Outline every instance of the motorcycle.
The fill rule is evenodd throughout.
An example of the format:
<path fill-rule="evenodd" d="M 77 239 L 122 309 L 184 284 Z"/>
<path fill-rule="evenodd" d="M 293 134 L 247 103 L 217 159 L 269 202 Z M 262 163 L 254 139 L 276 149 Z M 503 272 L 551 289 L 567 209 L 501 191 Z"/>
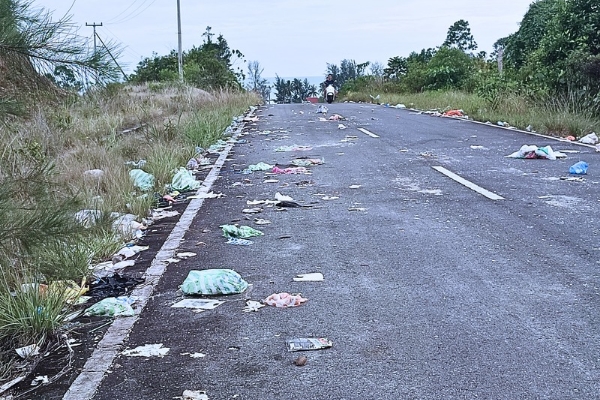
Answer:
<path fill-rule="evenodd" d="M 336 92 L 333 85 L 328 85 L 325 90 L 325 99 L 330 105 L 335 99 Z"/>

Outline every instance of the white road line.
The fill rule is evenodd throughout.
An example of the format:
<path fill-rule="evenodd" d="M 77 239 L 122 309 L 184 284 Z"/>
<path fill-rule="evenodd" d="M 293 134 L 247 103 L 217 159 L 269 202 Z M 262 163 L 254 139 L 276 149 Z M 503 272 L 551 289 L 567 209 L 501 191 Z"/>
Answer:
<path fill-rule="evenodd" d="M 492 200 L 503 200 L 504 198 L 475 184 L 465 179 L 441 166 L 432 166 L 432 168 L 461 184 Z"/>
<path fill-rule="evenodd" d="M 192 199 L 184 212 L 145 273 L 145 283 L 132 291 L 131 296 L 136 296 L 135 317 L 117 317 L 111 325 L 84 366 L 81 372 L 64 395 L 63 400 L 88 400 L 92 398 L 100 386 L 106 373 L 119 353 L 124 342 L 150 298 L 156 286 L 169 264 L 168 259 L 173 257 L 184 236 L 189 229 L 196 215 L 202 206 L 204 199 Z M 232 141 L 225 148 L 204 181 L 202 186 L 198 189 L 197 194 L 208 193 L 212 186 L 219 176 L 220 171 L 234 144 Z M 243 128 L 243 124 L 233 136 L 234 140 Z"/>
<path fill-rule="evenodd" d="M 358 130 L 367 135 L 374 138 L 379 138 L 379 136 L 363 128 L 358 128 Z"/>

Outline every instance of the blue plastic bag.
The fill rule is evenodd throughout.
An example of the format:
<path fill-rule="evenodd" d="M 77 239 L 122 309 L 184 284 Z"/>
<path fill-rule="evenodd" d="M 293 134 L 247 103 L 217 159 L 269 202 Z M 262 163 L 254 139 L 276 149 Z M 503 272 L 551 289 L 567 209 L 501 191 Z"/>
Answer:
<path fill-rule="evenodd" d="M 572 174 L 579 175 L 583 175 L 587 174 L 588 164 L 584 161 L 580 161 L 572 165 L 569 169 L 569 173 Z"/>

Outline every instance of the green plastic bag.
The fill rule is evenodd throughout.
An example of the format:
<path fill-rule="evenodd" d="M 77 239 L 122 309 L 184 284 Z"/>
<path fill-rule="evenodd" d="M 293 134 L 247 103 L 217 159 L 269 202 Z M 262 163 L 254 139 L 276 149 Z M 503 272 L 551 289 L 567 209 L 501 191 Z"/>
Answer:
<path fill-rule="evenodd" d="M 89 316 L 133 316 L 135 313 L 131 305 L 134 301 L 127 297 L 110 297 L 102 300 L 85 310 L 84 315 Z"/>
<path fill-rule="evenodd" d="M 154 176 L 140 169 L 132 169 L 129 174 L 133 182 L 134 186 L 138 187 L 141 191 L 147 191 L 151 190 L 154 186 Z"/>
<path fill-rule="evenodd" d="M 249 165 L 247 169 L 250 171 L 268 171 L 272 170 L 273 166 L 263 162 L 260 162 L 256 164 Z"/>
<path fill-rule="evenodd" d="M 202 182 L 195 179 L 194 175 L 190 171 L 185 168 L 181 167 L 174 176 L 172 180 L 171 186 L 172 190 L 180 191 L 184 191 L 197 190 L 202 184 Z"/>
<path fill-rule="evenodd" d="M 222 295 L 241 293 L 247 289 L 248 283 L 236 272 L 230 269 L 209 269 L 205 270 L 191 270 L 180 288 L 184 293 L 190 295 Z"/>
<path fill-rule="evenodd" d="M 246 239 L 252 237 L 260 236 L 264 235 L 264 233 L 251 227 L 247 226 L 226 225 L 222 225 L 221 227 L 223 231 L 223 236 L 227 238 L 237 238 Z"/>

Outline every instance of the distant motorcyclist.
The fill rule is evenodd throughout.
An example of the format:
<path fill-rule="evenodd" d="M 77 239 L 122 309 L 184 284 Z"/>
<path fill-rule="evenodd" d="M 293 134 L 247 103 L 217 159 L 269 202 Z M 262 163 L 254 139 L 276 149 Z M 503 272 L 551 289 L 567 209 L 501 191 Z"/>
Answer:
<path fill-rule="evenodd" d="M 328 74 L 323 84 L 323 90 L 325 91 L 326 88 L 330 85 L 332 85 L 336 90 L 337 93 L 337 84 L 332 74 Z"/>
<path fill-rule="evenodd" d="M 334 79 L 332 74 L 329 74 L 323 84 L 323 96 L 325 101 L 330 104 L 332 103 L 337 95 L 337 85 Z"/>

